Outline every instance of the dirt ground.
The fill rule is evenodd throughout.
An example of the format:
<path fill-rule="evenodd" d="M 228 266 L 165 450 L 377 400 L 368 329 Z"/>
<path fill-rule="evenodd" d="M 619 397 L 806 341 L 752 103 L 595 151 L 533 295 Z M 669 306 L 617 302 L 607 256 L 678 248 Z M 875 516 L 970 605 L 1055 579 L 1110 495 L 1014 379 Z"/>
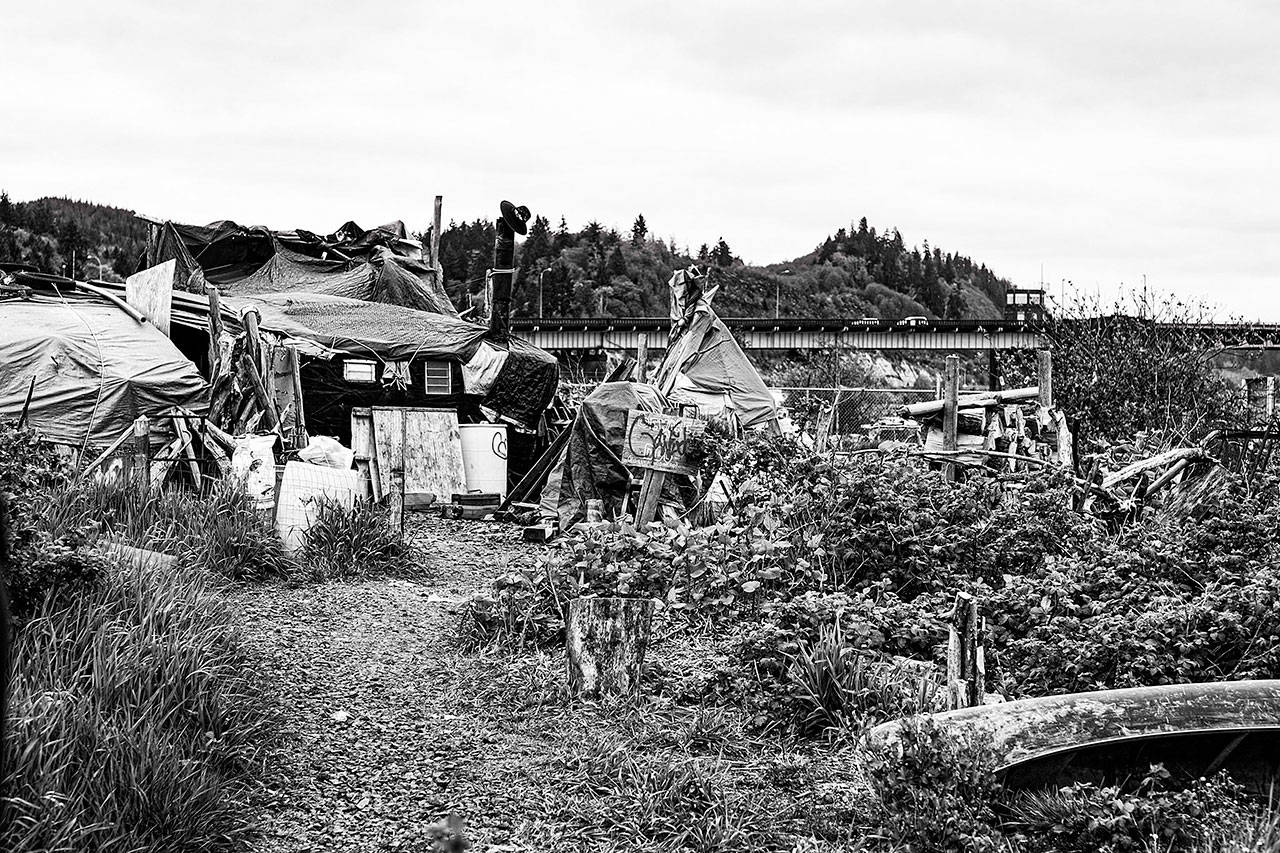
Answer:
<path fill-rule="evenodd" d="M 423 577 L 315 585 L 254 587 L 235 593 L 244 611 L 246 636 L 282 705 L 282 750 L 267 760 L 273 781 L 260 797 L 261 852 L 431 850 L 430 827 L 452 812 L 463 820 L 473 851 L 644 849 L 619 836 L 630 824 L 628 797 L 651 799 L 635 778 L 634 754 L 657 756 L 660 764 L 696 763 L 702 778 L 723 780 L 731 806 L 713 802 L 727 828 L 737 819 L 728 812 L 768 815 L 771 827 L 753 834 L 808 838 L 816 811 L 838 812 L 842 783 L 807 758 L 745 736 L 735 719 L 652 696 L 624 710 L 567 701 L 563 653 L 478 651 L 462 648 L 457 633 L 465 600 L 513 564 L 533 563 L 546 547 L 519 542 L 519 528 L 495 523 L 451 521 L 415 513 L 407 528 Z M 650 657 L 665 670 L 689 668 L 700 653 L 695 642 L 659 641 Z M 644 827 L 666 819 L 655 814 Z"/>

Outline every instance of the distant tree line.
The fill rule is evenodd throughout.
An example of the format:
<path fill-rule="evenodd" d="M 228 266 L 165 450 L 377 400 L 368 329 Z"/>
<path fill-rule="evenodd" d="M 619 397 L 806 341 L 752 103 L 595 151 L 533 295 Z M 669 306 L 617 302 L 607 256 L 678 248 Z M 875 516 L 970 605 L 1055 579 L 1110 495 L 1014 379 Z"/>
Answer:
<path fill-rule="evenodd" d="M 81 279 L 119 280 L 137 270 L 146 242 L 146 224 L 136 219 L 132 211 L 61 197 L 48 197 L 26 202 L 13 202 L 6 191 L 0 190 L 0 263 L 25 263 L 42 272 L 72 276 Z"/>
<path fill-rule="evenodd" d="M 667 282 L 674 270 L 696 263 L 709 266 L 721 288 L 715 304 L 723 316 L 876 317 L 894 319 L 915 315 L 943 318 L 993 318 L 1001 315 L 1006 281 L 967 257 L 928 245 L 908 248 L 896 228 L 879 234 L 863 217 L 855 227 L 837 230 L 810 254 L 790 262 L 760 267 L 743 264 L 723 237 L 700 245 L 695 253 L 672 238 L 654 236 L 641 213 L 626 234 L 592 221 L 580 230 L 570 230 L 563 216 L 554 228 L 547 217 L 536 216 L 525 239 L 518 246 L 518 270 L 513 303 L 516 316 L 538 316 L 540 301 L 543 315 L 573 317 L 665 315 L 668 310 Z M 460 306 L 482 289 L 492 260 L 494 228 L 491 220 L 451 222 L 441 236 L 441 257 L 448 292 Z"/>

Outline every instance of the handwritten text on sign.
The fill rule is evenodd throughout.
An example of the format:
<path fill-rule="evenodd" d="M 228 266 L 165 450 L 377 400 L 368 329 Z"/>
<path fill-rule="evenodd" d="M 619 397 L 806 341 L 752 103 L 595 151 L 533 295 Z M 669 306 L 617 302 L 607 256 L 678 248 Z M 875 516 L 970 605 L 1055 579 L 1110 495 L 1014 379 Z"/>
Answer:
<path fill-rule="evenodd" d="M 706 422 L 694 419 L 637 410 L 630 410 L 628 415 L 622 460 L 626 465 L 680 474 L 694 474 L 697 470 L 697 464 L 690 459 L 690 441 L 705 432 Z"/>

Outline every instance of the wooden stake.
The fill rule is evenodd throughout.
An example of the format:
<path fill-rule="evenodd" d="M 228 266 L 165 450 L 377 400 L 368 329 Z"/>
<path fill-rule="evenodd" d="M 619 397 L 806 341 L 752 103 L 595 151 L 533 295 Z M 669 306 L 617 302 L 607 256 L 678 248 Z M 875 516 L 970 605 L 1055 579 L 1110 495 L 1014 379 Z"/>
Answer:
<path fill-rule="evenodd" d="M 150 469 L 150 423 L 148 417 L 144 415 L 139 417 L 134 421 L 133 432 L 134 460 L 134 475 L 135 481 L 141 488 L 145 489 L 149 487 L 151 474 Z"/>
<path fill-rule="evenodd" d="M 629 695 L 638 691 L 644 659 L 650 638 L 654 603 L 649 599 L 603 598 L 578 598 L 569 602 L 566 633 L 568 682 L 571 694 L 585 698 L 596 698 L 607 695 Z"/>
<path fill-rule="evenodd" d="M 434 201 L 434 212 L 429 251 L 431 268 L 435 269 L 439 266 L 440 258 L 439 254 L 440 234 L 442 223 L 442 196 L 436 195 Z M 444 282 L 438 282 L 441 286 Z"/>
<path fill-rule="evenodd" d="M 637 505 L 635 523 L 637 527 L 643 527 L 656 518 L 660 499 L 667 475 L 661 471 L 646 469 L 643 477 L 641 490 Z"/>
<path fill-rule="evenodd" d="M 943 440 L 943 451 L 955 451 L 957 446 L 959 373 L 959 357 L 955 355 L 946 356 L 944 375 Z M 957 466 L 948 462 L 945 468 L 947 480 L 956 480 Z"/>
<path fill-rule="evenodd" d="M 638 338 L 636 374 L 636 382 L 645 384 L 647 376 L 648 348 L 648 337 L 647 333 L 639 333 Z"/>
<path fill-rule="evenodd" d="M 209 364 L 208 370 L 209 380 L 211 386 L 221 372 L 221 339 L 223 332 L 223 326 L 220 311 L 220 297 L 218 289 L 212 285 L 207 288 L 208 308 Z"/>
<path fill-rule="evenodd" d="M 180 443 L 180 453 L 188 464 L 194 486 L 199 489 L 202 483 L 202 479 L 199 465 L 194 455 L 195 449 L 192 435 L 185 417 L 175 417 L 172 421 Z"/>
<path fill-rule="evenodd" d="M 1047 409 L 1053 407 L 1052 370 L 1052 361 L 1051 350 L 1043 349 L 1037 351 L 1038 367 L 1038 377 L 1039 403 Z"/>
<path fill-rule="evenodd" d="M 304 448 L 309 442 L 309 438 L 306 428 L 305 413 L 300 368 L 300 353 L 296 347 L 290 347 L 290 365 L 295 401 L 295 426 L 294 435 L 296 448 Z"/>

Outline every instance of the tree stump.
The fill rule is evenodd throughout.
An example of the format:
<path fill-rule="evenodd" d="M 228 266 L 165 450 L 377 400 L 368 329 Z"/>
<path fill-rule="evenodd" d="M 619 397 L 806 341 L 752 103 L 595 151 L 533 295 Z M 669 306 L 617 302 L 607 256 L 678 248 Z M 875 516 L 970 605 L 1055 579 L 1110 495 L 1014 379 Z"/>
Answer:
<path fill-rule="evenodd" d="M 620 598 L 578 598 L 570 601 L 567 626 L 568 678 L 571 695 L 587 698 L 633 693 L 638 690 L 645 653 L 649 642 L 654 604 L 652 600 Z"/>

